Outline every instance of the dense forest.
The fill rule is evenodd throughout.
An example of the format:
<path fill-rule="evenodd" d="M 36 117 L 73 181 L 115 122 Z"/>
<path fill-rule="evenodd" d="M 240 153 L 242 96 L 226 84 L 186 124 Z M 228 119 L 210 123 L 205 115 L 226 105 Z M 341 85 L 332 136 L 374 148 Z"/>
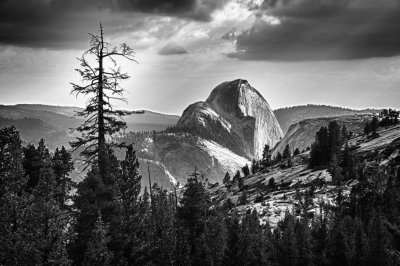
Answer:
<path fill-rule="evenodd" d="M 101 176 L 97 167 L 92 167 L 84 180 L 78 184 L 72 183 L 68 176 L 73 167 L 70 155 L 63 147 L 50 154 L 43 141 L 36 147 L 32 145 L 23 146 L 15 128 L 10 127 L 0 130 L 0 175 L 2 179 L 0 188 L 1 238 L 0 256 L 2 265 L 255 265 L 395 265 L 399 262 L 400 195 L 398 169 L 367 168 L 362 163 L 354 164 L 351 173 L 358 182 L 347 197 L 342 194 L 339 185 L 335 205 L 326 205 L 320 215 L 309 216 L 306 211 L 313 197 L 313 187 L 297 195 L 298 207 L 286 213 L 285 218 L 274 228 L 266 224 L 260 224 L 257 212 L 249 212 L 243 216 L 238 216 L 232 203 L 227 201 L 220 205 L 212 201 L 206 187 L 205 178 L 195 172 L 189 176 L 184 188 L 179 191 L 166 191 L 155 184 L 140 195 L 140 179 L 137 159 L 133 150 L 128 149 L 124 160 L 118 161 L 110 149 L 104 162 L 105 173 Z"/>

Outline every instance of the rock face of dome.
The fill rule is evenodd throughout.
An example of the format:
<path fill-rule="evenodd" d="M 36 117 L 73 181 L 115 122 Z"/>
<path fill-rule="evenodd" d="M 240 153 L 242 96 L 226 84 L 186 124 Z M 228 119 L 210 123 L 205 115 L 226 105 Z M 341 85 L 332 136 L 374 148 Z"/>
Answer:
<path fill-rule="evenodd" d="M 245 80 L 241 79 L 228 82 L 224 82 L 214 88 L 207 100 L 190 105 L 184 112 L 177 124 L 178 127 L 189 128 L 201 134 L 205 134 L 212 139 L 223 146 L 242 156 L 249 158 L 261 158 L 264 145 L 268 144 L 272 148 L 283 137 L 283 133 L 275 116 L 267 101 L 263 98 L 261 94 Z"/>

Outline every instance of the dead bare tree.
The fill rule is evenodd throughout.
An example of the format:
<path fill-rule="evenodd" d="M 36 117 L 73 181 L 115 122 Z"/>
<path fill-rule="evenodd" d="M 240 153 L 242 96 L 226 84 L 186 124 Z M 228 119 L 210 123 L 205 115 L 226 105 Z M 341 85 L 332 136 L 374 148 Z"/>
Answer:
<path fill-rule="evenodd" d="M 102 25 L 100 22 L 99 35 L 89 34 L 90 41 L 88 50 L 86 50 L 78 60 L 81 67 L 75 70 L 80 74 L 82 81 L 81 86 L 72 82 L 72 89 L 71 93 L 77 96 L 81 94 L 90 96 L 85 109 L 77 113 L 77 116 L 81 116 L 85 119 L 84 123 L 75 129 L 82 134 L 74 141 L 69 144 L 75 149 L 83 149 L 80 154 L 86 158 L 86 167 L 91 163 L 97 161 L 100 171 L 107 152 L 107 146 L 113 144 L 106 141 L 107 136 L 111 136 L 122 129 L 126 128 L 126 124 L 121 117 L 136 112 L 115 109 L 111 101 L 118 100 L 127 101 L 123 96 L 124 89 L 121 86 L 121 82 L 129 78 L 127 73 L 122 72 L 116 61 L 118 57 L 126 59 L 135 62 L 135 52 L 123 42 L 119 47 L 112 47 L 110 43 L 104 41 L 104 34 Z"/>

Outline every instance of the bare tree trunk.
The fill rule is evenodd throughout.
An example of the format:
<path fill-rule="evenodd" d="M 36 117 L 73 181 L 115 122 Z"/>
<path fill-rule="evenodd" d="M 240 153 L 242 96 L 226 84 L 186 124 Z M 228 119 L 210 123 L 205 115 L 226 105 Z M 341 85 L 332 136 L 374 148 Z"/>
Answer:
<path fill-rule="evenodd" d="M 103 101 L 104 103 L 103 94 L 103 51 L 104 47 L 103 32 L 102 25 L 100 22 L 100 36 L 101 40 L 99 54 L 98 59 L 99 63 L 98 86 L 98 142 L 99 156 L 98 160 L 100 173 L 104 182 L 103 176 L 104 174 L 103 168 L 105 159 L 105 141 L 104 118 L 104 110 Z"/>

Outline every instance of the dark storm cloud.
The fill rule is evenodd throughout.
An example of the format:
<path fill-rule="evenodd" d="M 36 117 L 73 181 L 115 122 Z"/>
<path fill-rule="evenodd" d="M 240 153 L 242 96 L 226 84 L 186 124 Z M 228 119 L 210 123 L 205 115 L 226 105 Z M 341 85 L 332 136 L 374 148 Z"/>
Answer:
<path fill-rule="evenodd" d="M 108 29 L 119 30 L 129 24 L 135 24 L 139 27 L 144 17 L 149 14 L 173 16 L 196 20 L 206 21 L 210 19 L 210 13 L 224 4 L 227 0 L 0 0 L 0 43 L 4 44 L 34 47 L 41 47 L 58 49 L 63 48 L 80 48 L 86 40 L 86 32 L 93 32 L 99 21 L 103 21 Z"/>
<path fill-rule="evenodd" d="M 230 55 L 245 60 L 270 60 L 285 61 L 308 60 L 353 59 L 394 56 L 400 54 L 400 1 L 396 0 L 266 0 L 257 10 L 259 18 L 250 29 L 242 32 L 237 37 L 237 48 L 238 52 Z M 273 25 L 261 19 L 262 14 L 276 17 L 280 19 L 281 24 Z"/>

